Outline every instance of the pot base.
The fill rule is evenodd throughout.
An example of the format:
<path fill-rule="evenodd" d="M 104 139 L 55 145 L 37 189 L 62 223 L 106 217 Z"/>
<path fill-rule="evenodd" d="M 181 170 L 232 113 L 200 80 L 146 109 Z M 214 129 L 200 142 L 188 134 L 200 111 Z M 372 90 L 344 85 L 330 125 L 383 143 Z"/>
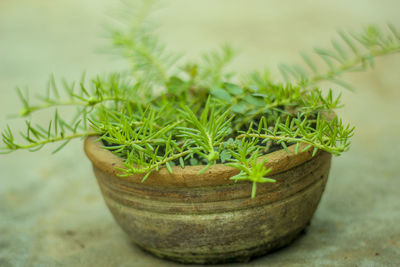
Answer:
<path fill-rule="evenodd" d="M 175 262 L 186 264 L 221 264 L 238 262 L 241 263 L 245 263 L 257 258 L 268 254 L 290 245 L 293 242 L 303 234 L 305 233 L 305 229 L 298 229 L 276 240 L 255 247 L 232 252 L 222 253 L 210 253 L 206 254 L 202 253 L 200 254 L 190 253 L 192 254 L 184 253 L 166 253 L 165 250 L 160 250 L 148 248 L 135 244 L 133 244 L 137 246 L 143 250 L 157 257 Z"/>

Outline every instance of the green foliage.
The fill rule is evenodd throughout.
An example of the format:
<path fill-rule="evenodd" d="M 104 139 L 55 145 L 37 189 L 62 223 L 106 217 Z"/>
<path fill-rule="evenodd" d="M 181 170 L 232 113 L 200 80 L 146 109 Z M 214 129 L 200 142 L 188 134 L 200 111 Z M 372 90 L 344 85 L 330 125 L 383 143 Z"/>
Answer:
<path fill-rule="evenodd" d="M 210 97 L 206 103 L 199 119 L 188 106 L 183 106 L 183 110 L 181 110 L 181 114 L 190 127 L 178 127 L 177 130 L 182 132 L 177 135 L 187 140 L 182 148 L 190 149 L 194 153 L 207 160 L 208 164 L 200 173 L 205 171 L 219 159 L 219 152 L 214 148 L 218 148 L 230 133 L 232 132 L 231 127 L 231 121 L 234 117 L 230 116 L 230 111 L 228 108 L 224 113 L 220 107 L 217 111 L 215 106 L 210 107 Z"/>
<path fill-rule="evenodd" d="M 114 27 L 110 32 L 110 36 L 114 49 L 127 59 L 131 68 L 131 75 L 141 82 L 148 83 L 146 88 L 150 91 L 153 85 L 163 85 L 167 83 L 169 78 L 174 70 L 174 65 L 179 59 L 179 55 L 167 51 L 166 47 L 153 32 L 155 30 L 149 18 L 151 12 L 154 8 L 156 1 L 152 0 L 144 1 L 124 1 L 124 7 L 117 15 L 116 19 L 119 23 L 118 27 Z"/>
<path fill-rule="evenodd" d="M 353 134 L 353 128 L 345 124 L 335 116 L 331 121 L 321 116 L 321 112 L 317 112 L 317 119 L 310 119 L 307 113 L 299 112 L 296 117 L 286 117 L 284 124 L 279 118 L 272 127 L 269 127 L 265 117 L 262 118 L 257 129 L 251 128 L 245 133 L 238 135 L 236 139 L 247 138 L 253 138 L 262 139 L 263 142 L 273 141 L 280 145 L 287 151 L 287 143 L 296 143 L 296 155 L 298 152 L 300 142 L 308 145 L 301 151 L 303 152 L 313 147 L 313 155 L 319 149 L 323 150 L 335 155 L 340 155 L 341 152 L 348 150 L 350 144 L 349 139 Z"/>
<path fill-rule="evenodd" d="M 239 142 L 235 149 L 230 149 L 229 151 L 235 160 L 231 163 L 226 164 L 229 166 L 234 167 L 240 170 L 240 173 L 230 178 L 236 181 L 245 180 L 252 181 L 253 185 L 251 197 L 254 198 L 255 196 L 257 183 L 272 183 L 276 180 L 269 178 L 264 177 L 272 170 L 272 168 L 266 169 L 265 164 L 267 162 L 267 158 L 260 161 L 258 161 L 260 154 L 259 152 L 260 148 L 257 148 L 257 141 L 254 137 L 250 140 L 244 140 Z"/>
<path fill-rule="evenodd" d="M 228 46 L 223 46 L 220 50 L 204 54 L 199 62 L 179 62 L 177 55 L 169 52 L 153 33 L 153 29 L 146 20 L 153 1 L 141 1 L 140 5 L 128 10 L 134 10 L 134 16 L 124 20 L 124 27 L 111 31 L 113 46 L 127 59 L 130 65 L 130 75 L 113 74 L 87 81 L 83 78 L 77 83 L 61 82 L 61 86 L 51 77 L 45 95 L 38 97 L 33 104 L 26 93 L 17 90 L 23 106 L 19 115 L 26 117 L 45 109 L 54 110 L 54 116 L 46 126 L 34 124 L 30 119 L 26 120 L 26 131 L 21 133 L 19 139 L 8 126 L 1 134 L 3 143 L 0 147 L 0 153 L 8 153 L 19 149 L 38 150 L 48 143 L 61 142 L 55 153 L 72 139 L 92 135 L 98 136 L 104 147 L 124 159 L 124 167 L 120 169 L 122 177 L 137 174 L 143 175 L 144 182 L 152 172 L 165 168 L 171 173 L 174 166 L 203 165 L 200 174 L 215 164 L 224 164 L 239 169 L 239 174 L 230 178 L 237 181 L 247 180 L 253 183 L 252 197 L 255 197 L 257 184 L 276 181 L 266 177 L 271 170 L 265 167 L 268 156 L 263 160 L 258 160 L 261 156 L 269 153 L 272 146 L 279 146 L 288 151 L 289 145 L 295 145 L 295 153 L 312 149 L 314 155 L 319 149 L 337 155 L 349 149 L 353 128 L 336 116 L 333 110 L 341 107 L 340 95 L 335 96 L 331 90 L 325 93 L 314 85 L 323 79 L 343 83 L 339 78 L 343 72 L 361 70 L 373 65 L 373 57 L 400 52 L 400 36 L 394 27 L 389 24 L 389 32 L 385 33 L 376 27 L 370 27 L 362 33 L 350 35 L 340 32 L 342 43 L 333 41 L 334 51 L 318 49 L 314 50 L 329 67 L 324 73 L 311 58 L 303 54 L 303 58 L 311 71 L 307 71 L 301 67 L 281 65 L 281 70 L 287 82 L 283 84 L 272 80 L 267 72 L 257 72 L 242 78 L 242 83 L 236 83 L 238 76 L 226 68 L 233 58 L 235 52 Z M 63 119 L 57 110 L 62 105 L 76 110 L 76 115 L 69 120 Z"/>
<path fill-rule="evenodd" d="M 339 38 L 332 40 L 332 48 L 328 49 L 314 48 L 315 56 L 319 57 L 319 62 L 311 57 L 305 53 L 301 54 L 307 69 L 299 65 L 292 65 L 282 64 L 278 67 L 287 83 L 294 81 L 299 85 L 304 87 L 313 86 L 322 81 L 329 81 L 337 84 L 342 87 L 352 90 L 352 86 L 341 79 L 341 75 L 346 72 L 365 71 L 370 67 L 374 67 L 374 58 L 381 56 L 400 52 L 400 35 L 396 28 L 390 23 L 387 31 L 383 31 L 379 27 L 372 25 L 368 27 L 360 34 L 353 33 L 349 33 L 342 31 L 338 32 Z M 319 67 L 321 61 L 326 65 L 326 68 Z"/>

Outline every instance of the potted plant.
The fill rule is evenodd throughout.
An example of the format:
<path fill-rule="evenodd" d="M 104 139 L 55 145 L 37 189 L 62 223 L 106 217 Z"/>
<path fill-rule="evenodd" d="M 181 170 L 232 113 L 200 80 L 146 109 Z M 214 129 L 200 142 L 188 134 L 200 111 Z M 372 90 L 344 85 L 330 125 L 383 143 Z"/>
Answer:
<path fill-rule="evenodd" d="M 125 73 L 113 73 L 105 77 L 99 76 L 88 82 L 82 79 L 78 85 L 63 81 L 61 92 L 55 79 L 51 77 L 47 92 L 32 104 L 21 90 L 17 90 L 23 105 L 20 115 L 26 117 L 38 110 L 54 109 L 54 118 L 45 126 L 37 125 L 26 119 L 26 132 L 20 134 L 25 142 L 19 142 L 8 126 L 2 132 L 1 154 L 21 149 L 36 151 L 49 143 L 60 142 L 57 152 L 71 140 L 77 138 L 85 138 L 84 149 L 91 162 L 106 203 L 116 220 L 137 245 L 158 256 L 186 263 L 214 263 L 234 261 L 245 261 L 286 245 L 293 241 L 309 223 L 322 195 L 328 176 L 332 155 L 339 155 L 349 148 L 353 128 L 335 115 L 334 110 L 342 106 L 340 96 L 317 85 L 321 81 L 331 81 L 349 88 L 340 78 L 341 73 L 349 71 L 362 71 L 373 65 L 374 57 L 400 52 L 400 33 L 390 24 L 386 32 L 372 25 L 360 34 L 339 33 L 341 41 L 334 41 L 332 50 L 315 49 L 316 54 L 328 66 L 324 69 L 314 58 L 303 54 L 304 60 L 310 71 L 300 66 L 280 65 L 285 82 L 274 81 L 267 73 L 256 72 L 243 76 L 225 70 L 225 66 L 233 59 L 234 51 L 227 45 L 219 51 L 205 54 L 199 63 L 182 63 L 179 57 L 167 51 L 148 26 L 142 13 L 127 29 L 111 31 L 113 44 L 129 61 L 131 68 Z M 62 117 L 56 109 L 60 106 L 72 106 L 78 111 L 70 118 Z"/>

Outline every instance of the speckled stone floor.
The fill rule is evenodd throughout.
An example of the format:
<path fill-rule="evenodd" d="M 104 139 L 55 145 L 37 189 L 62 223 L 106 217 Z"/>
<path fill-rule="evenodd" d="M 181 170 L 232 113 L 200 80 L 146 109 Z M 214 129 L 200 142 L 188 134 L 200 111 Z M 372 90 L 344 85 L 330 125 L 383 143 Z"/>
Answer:
<path fill-rule="evenodd" d="M 400 103 L 400 56 L 378 60 L 376 69 L 366 73 L 345 76 L 358 88 L 356 93 L 342 92 L 346 107 L 339 112 L 342 117 L 357 127 L 351 150 L 342 156 L 334 159 L 329 181 L 321 203 L 306 234 L 289 247 L 251 262 L 245 266 L 400 266 L 400 143 Z M 51 156 L 52 146 L 37 153 L 19 152 L 6 156 L 0 156 L 0 266 L 179 266 L 174 263 L 155 258 L 132 245 L 113 220 L 102 199 L 88 160 L 84 156 L 81 142 L 75 141 L 57 155 Z M 312 46 L 326 45 L 337 29 L 357 29 L 371 22 L 383 24 L 389 21 L 400 27 L 399 4 L 398 0 L 366 1 L 281 1 L 243 0 L 199 1 L 172 0 L 163 1 L 165 8 L 159 12 L 158 18 L 162 24 L 160 34 L 172 49 L 182 49 L 190 56 L 194 56 L 200 51 L 214 48 L 225 40 L 241 48 L 242 53 L 234 65 L 240 70 L 268 67 L 276 74 L 276 63 L 299 61 L 298 51 L 310 51 Z M 14 90 L 15 86 L 29 86 L 33 93 L 42 91 L 48 76 L 52 71 L 58 76 L 77 80 L 84 69 L 89 75 L 122 69 L 122 63 L 108 55 L 97 53 L 105 43 L 101 29 L 112 3 L 104 0 L 93 1 L 2 0 L 0 4 L 0 128 L 9 123 L 16 128 L 21 128 L 22 121 L 9 121 L 6 114 L 18 112 L 17 98 Z M 39 114 L 38 122 L 46 120 L 46 114 Z"/>

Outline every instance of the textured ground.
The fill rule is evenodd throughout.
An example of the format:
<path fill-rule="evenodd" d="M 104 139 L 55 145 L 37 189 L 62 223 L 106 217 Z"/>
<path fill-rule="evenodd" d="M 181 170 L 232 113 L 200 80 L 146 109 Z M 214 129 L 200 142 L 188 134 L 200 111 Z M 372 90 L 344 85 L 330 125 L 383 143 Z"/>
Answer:
<path fill-rule="evenodd" d="M 339 114 L 357 127 L 351 151 L 338 158 L 334 158 L 332 170 L 325 194 L 307 233 L 288 248 L 251 262 L 249 266 L 400 266 L 400 166 L 399 162 L 400 110 L 400 76 L 400 56 L 378 60 L 376 69 L 367 73 L 347 76 L 359 88 L 356 94 L 344 92 L 345 107 Z M 50 156 L 51 148 L 36 153 L 18 152 L 8 156 L 0 156 L 0 266 L 178 266 L 150 256 L 131 244 L 115 223 L 105 206 L 92 174 L 90 165 L 82 151 L 82 144 L 77 141 L 55 156 Z M 326 45 L 337 29 L 357 29 L 370 22 L 383 24 L 390 20 L 400 28 L 399 5 L 398 0 L 366 1 L 265 1 L 245 0 L 195 1 L 176 0 L 165 2 L 167 7 L 158 15 L 163 24 L 161 35 L 175 49 L 184 49 L 190 56 L 227 40 L 242 48 L 242 55 L 234 65 L 243 70 L 268 66 L 273 68 L 278 62 L 290 62 L 298 60 L 298 51 L 307 50 L 314 45 Z M 32 91 L 41 92 L 49 73 L 74 79 L 84 70 L 90 75 L 120 68 L 122 63 L 95 51 L 105 42 L 101 37 L 101 26 L 111 1 L 0 0 L 0 128 L 7 122 L 18 128 L 23 123 L 7 121 L 6 115 L 18 111 L 17 100 L 14 91 L 15 86 L 29 86 Z M 39 114 L 38 122 L 46 119 L 46 114 Z"/>

